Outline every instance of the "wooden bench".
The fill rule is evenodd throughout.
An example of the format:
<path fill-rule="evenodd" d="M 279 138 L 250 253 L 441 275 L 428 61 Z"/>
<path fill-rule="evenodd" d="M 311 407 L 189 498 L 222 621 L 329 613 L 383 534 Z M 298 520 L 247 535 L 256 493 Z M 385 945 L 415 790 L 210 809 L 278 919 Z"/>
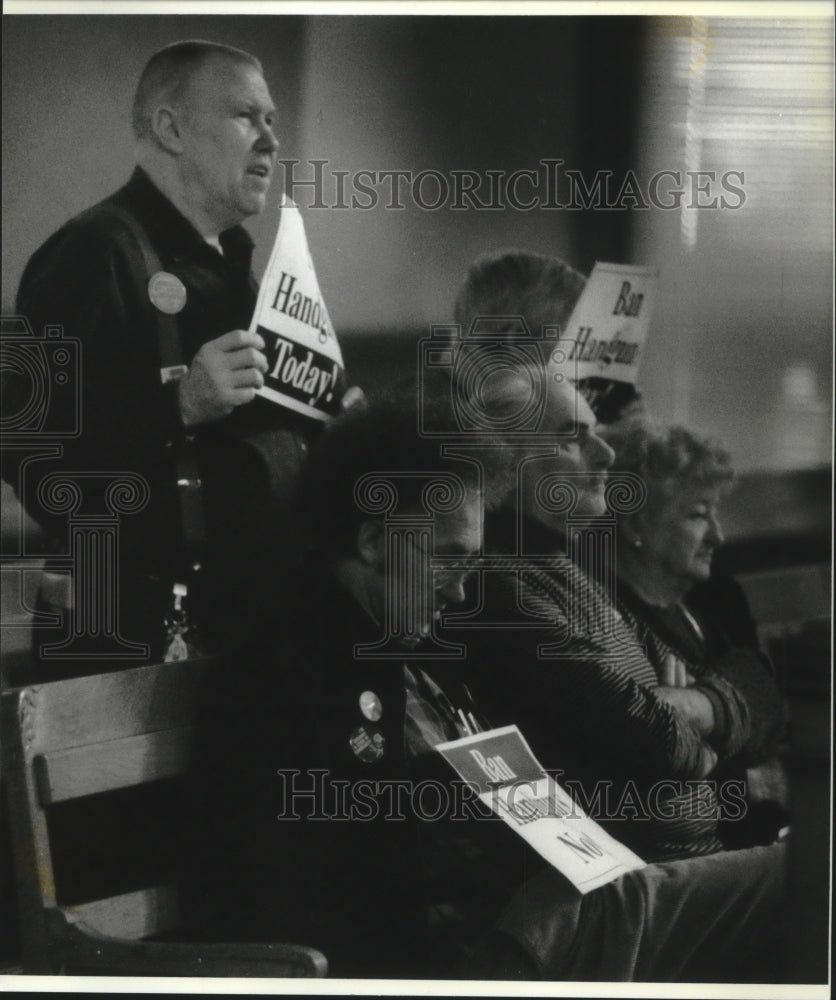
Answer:
<path fill-rule="evenodd" d="M 58 836 L 68 825 L 60 821 L 69 806 L 79 815 L 95 815 L 110 798 L 166 788 L 175 790 L 188 766 L 193 720 L 205 662 L 188 662 L 149 666 L 16 689 L 2 694 L 3 775 L 8 788 L 11 832 L 20 907 L 23 971 L 29 973 L 90 973 L 142 975 L 298 977 L 326 975 L 326 958 L 312 948 L 290 944 L 252 943 L 186 943 L 146 939 L 177 934 L 178 918 L 176 882 L 141 884 L 139 888 L 102 898 L 85 896 L 84 889 L 74 888 L 75 902 L 62 901 Z M 171 816 L 146 814 L 153 796 L 142 805 L 141 834 L 159 832 L 164 843 Z"/>

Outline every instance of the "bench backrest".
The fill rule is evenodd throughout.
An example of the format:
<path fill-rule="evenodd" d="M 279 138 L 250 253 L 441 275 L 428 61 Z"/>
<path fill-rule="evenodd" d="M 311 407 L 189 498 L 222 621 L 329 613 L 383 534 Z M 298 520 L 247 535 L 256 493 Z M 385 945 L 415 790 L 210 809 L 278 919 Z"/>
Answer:
<path fill-rule="evenodd" d="M 60 822 L 68 804 L 84 799 L 80 813 L 95 813 L 109 795 L 182 776 L 187 768 L 199 687 L 207 667 L 203 661 L 155 665 L 10 690 L 2 695 L 3 770 L 8 786 L 13 847 L 21 910 L 24 968 L 48 968 L 50 910 L 63 909 L 97 932 L 113 937 L 135 939 L 170 930 L 178 923 L 176 891 L 173 884 L 145 884 L 141 871 L 132 875 L 137 886 L 132 891 L 100 896 L 77 885 L 73 891 L 77 901 L 65 906 L 56 877 L 57 837 L 67 824 Z M 143 816 L 148 831 L 168 822 L 168 816 Z"/>

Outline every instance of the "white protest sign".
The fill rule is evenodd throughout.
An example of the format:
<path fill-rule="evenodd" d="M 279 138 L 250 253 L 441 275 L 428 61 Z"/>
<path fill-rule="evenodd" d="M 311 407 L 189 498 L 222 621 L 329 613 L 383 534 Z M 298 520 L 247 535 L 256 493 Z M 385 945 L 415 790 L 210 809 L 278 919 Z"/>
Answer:
<path fill-rule="evenodd" d="M 566 877 L 584 894 L 614 880 L 629 871 L 645 867 L 644 861 L 608 834 L 578 806 L 567 792 L 544 771 L 516 726 L 507 726 L 437 745 L 437 749 L 465 781 L 474 786 L 481 801 L 499 815 L 518 834 Z"/>
<path fill-rule="evenodd" d="M 344 387 L 344 367 L 340 348 L 328 312 L 321 295 L 299 207 L 285 195 L 282 202 L 280 224 L 266 272 L 262 281 L 250 329 L 259 333 L 264 340 L 268 366 L 264 385 L 258 395 L 320 421 L 337 412 Z"/>
<path fill-rule="evenodd" d="M 551 357 L 552 370 L 561 368 L 566 376 L 578 381 L 594 377 L 635 384 L 655 302 L 658 271 L 655 267 L 610 264 L 597 262 L 573 311 L 561 340 L 570 342 L 567 348 L 562 345 Z"/>

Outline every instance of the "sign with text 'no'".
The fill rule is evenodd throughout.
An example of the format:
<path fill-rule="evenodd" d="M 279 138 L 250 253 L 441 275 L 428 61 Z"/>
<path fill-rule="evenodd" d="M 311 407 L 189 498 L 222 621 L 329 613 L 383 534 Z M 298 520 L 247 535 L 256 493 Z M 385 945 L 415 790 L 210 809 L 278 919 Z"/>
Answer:
<path fill-rule="evenodd" d="M 578 806 L 565 789 L 543 770 L 517 726 L 507 726 L 441 744 L 434 747 L 477 793 L 480 800 L 502 818 L 512 829 L 568 879 L 583 894 L 610 882 L 631 870 L 645 867 L 645 862 L 606 832 Z"/>
<path fill-rule="evenodd" d="M 321 295 L 299 207 L 285 195 L 282 202 L 280 224 L 268 266 L 262 282 L 250 329 L 259 333 L 264 340 L 268 366 L 264 386 L 258 394 L 271 401 L 318 420 L 323 420 L 338 411 L 345 384 L 342 354 L 326 307 Z"/>

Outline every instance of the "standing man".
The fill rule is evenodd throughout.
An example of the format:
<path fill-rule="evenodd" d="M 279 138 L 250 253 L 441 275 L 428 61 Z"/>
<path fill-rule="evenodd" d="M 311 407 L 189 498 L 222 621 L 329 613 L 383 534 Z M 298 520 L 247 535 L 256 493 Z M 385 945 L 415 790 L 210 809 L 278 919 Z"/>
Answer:
<path fill-rule="evenodd" d="M 149 645 L 152 660 L 171 650 L 172 631 L 165 635 L 164 618 L 178 630 L 179 605 L 198 623 L 203 648 L 221 648 L 245 634 L 251 608 L 270 570 L 262 553 L 276 549 L 266 543 L 285 492 L 295 478 L 313 423 L 255 396 L 267 367 L 261 336 L 247 331 L 258 292 L 251 270 L 252 240 L 240 224 L 265 208 L 278 146 L 274 132 L 275 110 L 259 61 L 247 52 L 212 42 L 185 40 L 158 51 L 145 66 L 136 91 L 132 117 L 137 166 L 126 186 L 67 223 L 32 256 L 20 284 L 17 307 L 39 337 L 47 325 L 61 325 L 65 336 L 80 340 L 80 436 L 64 444 L 61 458 L 22 464 L 20 453 L 8 455 L 3 475 L 17 487 L 25 507 L 55 541 L 56 552 L 67 551 L 67 515 L 50 509 L 38 487 L 51 472 L 80 475 L 84 513 L 101 514 L 108 511 L 108 474 L 137 473 L 147 487 L 147 501 L 140 486 L 136 511 L 120 518 L 118 542 L 119 569 L 112 587 L 122 640 Z M 72 600 L 69 588 L 47 575 L 65 619 Z M 73 667 L 58 659 L 50 676 L 66 676 Z M 109 637 L 105 635 L 98 669 L 106 669 Z M 47 630 L 40 639 L 55 642 L 61 635 Z"/>

